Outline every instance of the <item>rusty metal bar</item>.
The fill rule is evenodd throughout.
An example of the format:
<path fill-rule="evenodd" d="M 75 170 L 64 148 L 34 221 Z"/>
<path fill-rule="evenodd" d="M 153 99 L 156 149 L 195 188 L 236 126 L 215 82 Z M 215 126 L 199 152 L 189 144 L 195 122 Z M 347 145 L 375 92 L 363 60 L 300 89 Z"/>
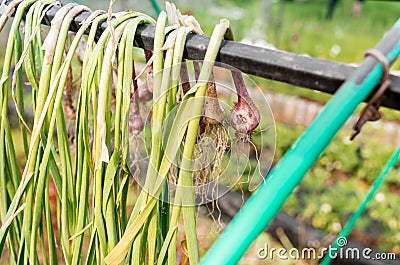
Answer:
<path fill-rule="evenodd" d="M 248 74 L 282 82 L 331 94 L 334 94 L 343 82 L 356 71 L 356 67 L 343 64 L 282 51 L 272 50 L 231 41 L 224 41 L 221 46 L 217 61 L 234 67 Z M 205 53 L 210 37 L 192 34 L 189 34 L 185 47 L 184 57 L 193 60 L 203 60 Z M 400 110 L 400 77 L 391 75 L 390 78 L 392 82 L 391 86 L 384 95 L 382 105 L 391 108 Z M 136 33 L 134 45 L 141 48 L 152 50 L 153 44 L 155 27 L 148 25 L 140 25 Z M 83 12 L 75 18 L 71 26 L 71 31 L 77 31 L 82 23 L 90 14 L 90 12 Z M 51 21 L 60 7 L 54 6 L 48 10 L 42 24 L 49 25 Z M 98 32 L 99 36 L 107 26 L 105 22 L 100 25 Z M 7 0 L 6 4 L 13 1 Z"/>

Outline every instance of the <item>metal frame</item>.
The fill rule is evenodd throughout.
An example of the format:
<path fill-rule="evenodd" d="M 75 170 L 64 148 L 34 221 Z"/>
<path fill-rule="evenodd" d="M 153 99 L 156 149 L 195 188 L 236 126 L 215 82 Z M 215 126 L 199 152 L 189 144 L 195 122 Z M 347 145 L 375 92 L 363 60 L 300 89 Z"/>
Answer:
<path fill-rule="evenodd" d="M 356 67 L 340 63 L 305 56 L 287 52 L 268 49 L 249 45 L 232 41 L 223 41 L 216 61 L 236 68 L 245 73 L 298 86 L 332 94 L 334 94 L 343 83 L 356 71 Z M 210 37 L 193 34 L 188 34 L 187 41 L 185 47 L 184 57 L 193 60 L 203 60 Z M 392 82 L 391 86 L 384 95 L 382 102 L 382 106 L 395 109 L 400 110 L 400 77 L 392 75 L 390 77 Z M 136 33 L 134 45 L 141 48 L 152 50 L 153 46 L 155 27 L 150 25 L 140 25 Z M 75 18 L 71 25 L 71 31 L 77 31 L 82 23 L 90 14 L 90 12 L 83 12 Z M 51 21 L 60 7 L 54 6 L 47 11 L 42 24 L 50 25 Z M 100 36 L 107 26 L 106 21 L 99 26 L 98 35 Z M 9 4 L 13 0 L 7 0 L 5 4 Z"/>

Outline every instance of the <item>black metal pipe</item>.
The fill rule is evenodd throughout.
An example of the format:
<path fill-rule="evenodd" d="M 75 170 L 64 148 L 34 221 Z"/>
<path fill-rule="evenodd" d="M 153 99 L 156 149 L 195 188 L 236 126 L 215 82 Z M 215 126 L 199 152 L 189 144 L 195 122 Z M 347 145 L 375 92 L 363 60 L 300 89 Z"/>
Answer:
<path fill-rule="evenodd" d="M 319 59 L 282 51 L 272 50 L 231 41 L 224 41 L 221 46 L 217 61 L 234 67 L 248 74 L 282 82 L 331 94 L 334 94 L 343 82 L 355 71 L 356 67 L 326 60 Z M 210 37 L 193 34 L 189 34 L 185 46 L 184 58 L 195 60 L 203 60 L 209 41 Z M 386 107 L 400 110 L 400 77 L 392 75 L 390 77 L 392 83 L 391 87 L 384 94 L 382 105 Z M 152 50 L 153 46 L 155 27 L 150 25 L 140 25 L 136 33 L 134 45 L 141 48 Z M 83 12 L 76 17 L 71 25 L 71 31 L 77 31 L 82 23 L 90 14 L 90 12 Z M 49 25 L 51 21 L 60 7 L 54 6 L 48 10 L 43 20 L 43 24 Z M 99 36 L 107 27 L 106 21 L 99 26 L 98 32 Z M 371 61 L 371 67 L 377 62 Z M 12 0 L 7 0 L 6 3 L 12 2 Z"/>

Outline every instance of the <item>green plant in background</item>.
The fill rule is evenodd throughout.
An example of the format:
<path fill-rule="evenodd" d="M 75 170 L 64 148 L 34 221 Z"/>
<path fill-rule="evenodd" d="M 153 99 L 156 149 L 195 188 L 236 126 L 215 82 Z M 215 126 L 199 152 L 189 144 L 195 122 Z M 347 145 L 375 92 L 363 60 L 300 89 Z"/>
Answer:
<path fill-rule="evenodd" d="M 388 145 L 384 145 L 368 137 L 353 143 L 348 141 L 349 130 L 343 129 L 341 133 L 337 136 L 308 174 L 302 183 L 290 197 L 283 208 L 284 211 L 310 224 L 314 227 L 326 231 L 331 234 L 338 233 L 350 215 L 365 196 L 369 187 L 379 173 L 379 169 L 388 159 L 395 147 Z M 357 230 L 361 231 L 365 238 L 372 237 L 380 244 L 371 245 L 382 251 L 391 251 L 398 254 L 400 228 L 398 222 L 394 217 L 400 198 L 398 190 L 399 185 L 398 181 L 399 169 L 394 169 L 389 175 L 374 199 L 369 204 L 367 209 L 356 225 Z M 286 151 L 287 147 L 291 145 L 301 132 L 301 128 L 283 124 L 277 123 L 277 148 L 275 160 L 279 160 Z M 375 133 L 373 137 L 379 137 Z"/>

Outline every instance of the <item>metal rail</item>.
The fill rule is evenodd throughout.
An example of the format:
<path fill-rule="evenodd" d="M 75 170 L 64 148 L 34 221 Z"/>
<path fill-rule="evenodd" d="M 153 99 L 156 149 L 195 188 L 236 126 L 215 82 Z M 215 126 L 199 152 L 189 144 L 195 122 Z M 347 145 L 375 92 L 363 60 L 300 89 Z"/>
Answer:
<path fill-rule="evenodd" d="M 334 94 L 347 78 L 351 76 L 355 71 L 356 67 L 331 61 L 313 58 L 282 51 L 272 50 L 231 41 L 224 41 L 221 46 L 217 61 L 234 67 L 248 74 L 283 82 L 331 94 Z M 193 34 L 189 34 L 185 47 L 184 57 L 193 60 L 203 60 L 209 41 L 209 37 Z M 382 106 L 400 110 L 400 77 L 391 75 L 390 78 L 393 83 L 383 96 Z M 153 44 L 155 27 L 148 25 L 140 25 L 136 33 L 134 45 L 141 48 L 152 50 Z M 71 25 L 71 31 L 77 31 L 82 23 L 90 14 L 90 12 L 83 12 L 76 17 Z M 49 25 L 51 21 L 60 7 L 54 6 L 48 10 L 43 20 L 43 24 Z M 99 36 L 105 29 L 107 25 L 104 21 L 100 26 L 98 30 Z M 12 2 L 12 0 L 6 0 L 7 4 Z M 372 61 L 370 67 L 376 62 Z"/>

